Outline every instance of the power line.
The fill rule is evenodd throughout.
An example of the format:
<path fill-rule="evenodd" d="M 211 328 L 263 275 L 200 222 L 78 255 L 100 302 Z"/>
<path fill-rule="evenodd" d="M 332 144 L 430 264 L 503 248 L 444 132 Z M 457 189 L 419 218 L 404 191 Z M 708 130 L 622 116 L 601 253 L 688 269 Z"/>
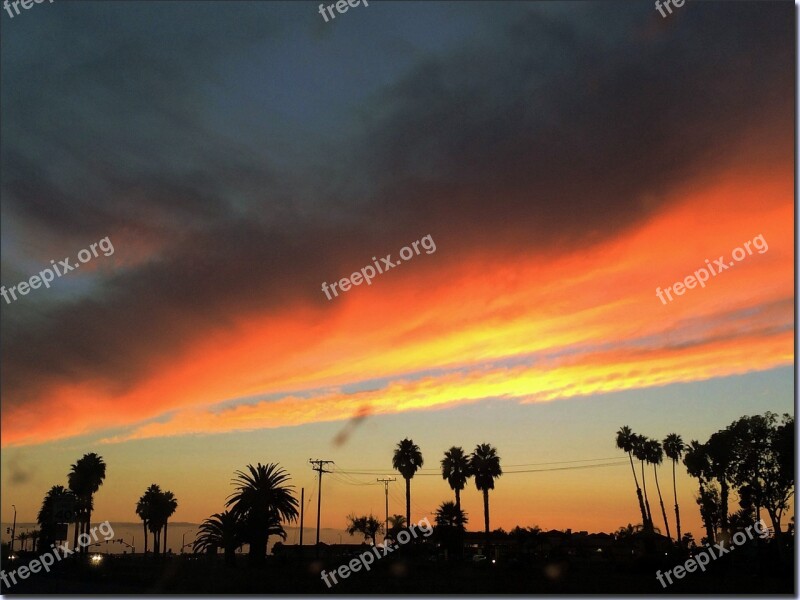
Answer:
<path fill-rule="evenodd" d="M 534 466 L 560 465 L 565 464 L 573 464 L 587 462 L 615 461 L 622 460 L 619 456 L 608 457 L 562 461 L 554 461 L 531 463 L 501 464 L 501 468 L 510 468 Z M 357 468 L 351 469 L 344 467 L 339 467 L 338 472 L 343 474 L 360 475 L 384 475 L 393 469 Z M 423 476 L 439 475 L 442 471 L 437 467 L 421 468 L 417 471 L 416 475 Z M 434 471 L 432 473 L 424 471 Z"/>

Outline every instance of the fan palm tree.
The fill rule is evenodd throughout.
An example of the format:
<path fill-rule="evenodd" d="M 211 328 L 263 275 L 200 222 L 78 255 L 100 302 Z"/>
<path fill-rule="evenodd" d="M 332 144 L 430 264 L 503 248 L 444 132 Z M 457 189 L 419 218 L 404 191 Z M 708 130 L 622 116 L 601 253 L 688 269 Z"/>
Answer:
<path fill-rule="evenodd" d="M 358 533 L 363 534 L 365 541 L 372 540 L 372 545 L 376 544 L 376 537 L 383 529 L 383 525 L 373 514 L 359 517 L 351 514 L 347 516 L 348 521 L 348 525 L 346 529 L 347 533 L 352 536 Z"/>
<path fill-rule="evenodd" d="M 249 559 L 253 564 L 263 562 L 266 556 L 269 535 L 277 531 L 283 531 L 280 525 L 281 521 L 295 521 L 298 516 L 298 502 L 293 493 L 294 486 L 288 484 L 290 477 L 286 471 L 274 463 L 265 465 L 259 464 L 255 467 L 247 464 L 247 472 L 237 471 L 232 481 L 236 490 L 228 499 L 226 504 L 244 525 L 249 545 Z"/>
<path fill-rule="evenodd" d="M 217 548 L 223 548 L 225 566 L 235 566 L 235 552 L 242 544 L 241 525 L 235 513 L 226 510 L 222 513 L 217 513 L 204 520 L 198 530 L 198 534 L 193 543 L 193 553 L 203 552 L 216 554 Z"/>
<path fill-rule="evenodd" d="M 639 485 L 638 480 L 633 462 L 633 450 L 636 436 L 628 426 L 623 426 L 618 431 L 616 435 L 616 446 L 627 454 L 629 458 L 635 482 L 638 501 L 644 526 L 646 527 L 648 522 L 647 515 L 641 489 Z"/>
<path fill-rule="evenodd" d="M 461 447 L 451 447 L 445 454 L 441 462 L 442 473 L 443 479 L 447 480 L 451 488 L 455 493 L 455 507 L 457 514 L 461 514 L 461 502 L 460 493 L 466 485 L 468 478 L 471 477 L 469 458 Z"/>
<path fill-rule="evenodd" d="M 87 453 L 72 466 L 68 478 L 68 486 L 78 497 L 80 502 L 81 526 L 82 532 L 88 534 L 90 528 L 91 516 L 93 505 L 93 495 L 98 491 L 106 476 L 106 465 L 101 456 L 95 453 Z M 76 522 L 75 547 L 77 547 L 78 527 Z M 88 553 L 88 547 L 81 547 L 81 553 Z"/>
<path fill-rule="evenodd" d="M 467 515 L 451 501 L 447 501 L 442 503 L 436 511 L 435 516 L 436 525 L 440 527 L 459 529 L 463 530 L 468 520 Z"/>
<path fill-rule="evenodd" d="M 659 484 L 657 467 L 662 464 L 664 454 L 660 443 L 654 439 L 648 439 L 645 443 L 645 451 L 647 456 L 646 461 L 653 466 L 654 476 L 657 488 L 661 510 L 667 536 L 671 540 L 671 535 L 667 517 Z"/>
<path fill-rule="evenodd" d="M 646 512 L 645 517 L 646 521 L 645 524 L 650 527 L 651 532 L 653 528 L 653 523 L 646 486 L 646 480 L 644 466 L 647 458 L 646 445 L 647 440 L 644 436 L 635 434 L 633 438 L 633 446 L 632 451 L 635 458 L 640 461 L 641 466 L 642 484 L 644 496 L 644 500 Z"/>
<path fill-rule="evenodd" d="M 156 524 L 159 519 L 159 499 L 162 493 L 160 487 L 156 484 L 151 484 L 137 502 L 136 513 L 143 521 L 145 555 L 148 551 L 148 531 L 152 532 L 154 539 L 154 553 L 159 554 L 156 544 Z"/>
<path fill-rule="evenodd" d="M 673 493 L 674 497 L 674 507 L 676 519 L 677 538 L 680 544 L 682 538 L 679 507 L 677 499 L 676 476 L 676 465 L 683 455 L 685 447 L 681 436 L 675 433 L 671 433 L 664 438 L 663 443 L 663 448 L 666 455 L 672 462 Z"/>
<path fill-rule="evenodd" d="M 406 519 L 407 523 L 411 523 L 410 514 L 411 499 L 410 488 L 410 481 L 418 469 L 422 467 L 423 463 L 423 458 L 419 447 L 410 439 L 406 438 L 399 442 L 394 452 L 392 463 L 393 468 L 399 472 L 405 480 L 406 484 Z"/>
<path fill-rule="evenodd" d="M 486 542 L 488 548 L 490 530 L 489 507 L 489 491 L 494 489 L 494 480 L 502 475 L 502 470 L 500 464 L 500 459 L 495 448 L 488 444 L 478 444 L 470 457 L 470 469 L 474 477 L 477 490 L 484 492 L 483 493 Z"/>
<path fill-rule="evenodd" d="M 39 540 L 39 551 L 44 552 L 48 550 L 52 544 L 56 543 L 56 525 L 58 521 L 55 513 L 57 504 L 70 504 L 74 506 L 75 500 L 74 494 L 69 490 L 60 485 L 51 487 L 45 496 L 37 516 L 37 522 L 40 528 L 41 534 Z"/>
<path fill-rule="evenodd" d="M 406 518 L 402 515 L 396 514 L 388 517 L 389 528 L 386 533 L 386 537 L 395 541 L 398 533 L 406 527 Z"/>

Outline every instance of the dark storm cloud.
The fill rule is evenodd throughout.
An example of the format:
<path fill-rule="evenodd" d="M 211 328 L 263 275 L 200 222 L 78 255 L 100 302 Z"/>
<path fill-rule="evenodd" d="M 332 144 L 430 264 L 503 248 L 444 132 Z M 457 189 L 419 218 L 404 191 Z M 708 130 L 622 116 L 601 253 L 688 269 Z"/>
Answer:
<path fill-rule="evenodd" d="M 382 249 L 389 252 L 430 232 L 454 257 L 462 249 L 498 246 L 536 251 L 558 243 L 558 250 L 590 244 L 637 222 L 658 207 L 672 187 L 715 163 L 715 157 L 745 131 L 792 123 L 792 50 L 791 6 L 696 3 L 665 25 L 654 11 L 608 3 L 584 9 L 589 20 L 622 11 L 629 23 L 612 43 L 602 43 L 566 21 L 533 13 L 502 32 L 491 44 L 468 44 L 450 56 L 424 59 L 365 107 L 363 128 L 344 141 L 336 166 L 295 176 L 250 149 L 259 138 L 238 141 L 220 132 L 202 93 L 232 59 L 245 60 L 253 44 L 275 31 L 260 14 L 206 8 L 203 14 L 169 13 L 89 11 L 73 17 L 82 45 L 59 59 L 71 37 L 57 35 L 46 48 L 54 57 L 40 75 L 59 102 L 39 100 L 36 82 L 12 86 L 4 100 L 3 200 L 15 223 L 33 223 L 52 232 L 54 239 L 95 240 L 124 228 L 159 246 L 157 260 L 113 274 L 91 298 L 34 313 L 3 309 L 3 402 L 21 403 L 60 381 L 95 380 L 120 393 L 147 370 L 235 316 L 314 303 L 331 311 L 319 289 L 320 283 L 345 274 Z M 348 180 L 364 181 L 373 194 L 352 195 Z"/>
<path fill-rule="evenodd" d="M 773 140 L 779 132 L 783 157 L 790 154 L 793 97 L 791 5 L 696 3 L 669 24 L 647 7 L 637 4 L 628 43 L 607 47 L 557 20 L 531 15 L 517 24 L 492 46 L 471 48 L 452 60 L 427 60 L 382 96 L 363 160 L 382 184 L 384 202 L 373 209 L 376 220 L 391 215 L 392 223 L 425 223 L 447 244 L 497 243 L 499 229 L 506 244 L 546 247 L 554 243 L 585 246 L 633 224 L 659 208 L 666 194 L 706 169 L 722 167 L 731 144 L 754 127 Z M 631 5 L 601 3 L 592 10 L 608 19 L 619 10 L 629 18 Z"/>

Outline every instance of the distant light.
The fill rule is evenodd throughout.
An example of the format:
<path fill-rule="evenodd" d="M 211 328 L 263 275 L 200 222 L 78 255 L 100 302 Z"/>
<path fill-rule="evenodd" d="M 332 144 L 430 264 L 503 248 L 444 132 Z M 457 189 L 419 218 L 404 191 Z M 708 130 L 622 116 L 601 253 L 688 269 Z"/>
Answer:
<path fill-rule="evenodd" d="M 102 562 L 103 558 L 104 557 L 100 554 L 95 554 L 93 555 L 92 555 L 90 561 L 94 564 L 98 564 Z"/>
<path fill-rule="evenodd" d="M 492 559 L 492 563 L 495 564 L 496 564 L 496 560 L 494 559 Z"/>
<path fill-rule="evenodd" d="M 9 560 L 15 560 L 17 559 L 17 555 L 13 555 L 13 554 L 9 556 Z"/>

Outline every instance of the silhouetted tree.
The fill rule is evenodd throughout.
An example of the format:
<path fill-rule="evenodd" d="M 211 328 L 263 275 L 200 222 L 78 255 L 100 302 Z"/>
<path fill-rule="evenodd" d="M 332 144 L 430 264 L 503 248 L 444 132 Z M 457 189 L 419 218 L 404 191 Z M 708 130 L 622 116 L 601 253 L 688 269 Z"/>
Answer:
<path fill-rule="evenodd" d="M 489 523 L 489 491 L 494 489 L 494 480 L 502 475 L 502 470 L 500 464 L 500 459 L 495 448 L 486 443 L 477 445 L 470 458 L 470 468 L 475 480 L 476 488 L 483 493 L 486 542 L 488 548 L 490 530 Z"/>
<path fill-rule="evenodd" d="M 636 440 L 636 436 L 628 426 L 623 426 L 618 431 L 616 435 L 616 446 L 627 454 L 629 458 L 633 475 L 635 481 L 637 497 L 642 517 L 643 524 L 648 527 L 648 519 L 641 488 L 640 488 L 633 461 L 633 452 L 634 444 Z"/>
<path fill-rule="evenodd" d="M 357 533 L 363 534 L 365 541 L 372 540 L 372 545 L 375 545 L 377 534 L 383 531 L 383 525 L 373 514 L 357 517 L 351 514 L 347 516 L 348 524 L 346 530 L 349 535 L 354 535 Z"/>
<path fill-rule="evenodd" d="M 222 513 L 217 513 L 204 520 L 198 530 L 198 534 L 192 545 L 195 553 L 202 552 L 210 554 L 216 554 L 218 548 L 222 548 L 224 552 L 224 561 L 227 566 L 235 566 L 235 552 L 242 544 L 242 536 L 241 525 L 236 515 L 229 510 Z"/>
<path fill-rule="evenodd" d="M 226 503 L 243 523 L 249 545 L 249 559 L 252 564 L 261 563 L 265 560 L 269 536 L 277 532 L 285 538 L 285 532 L 279 523 L 283 521 L 295 522 L 298 516 L 298 501 L 293 494 L 293 486 L 288 484 L 291 476 L 277 464 L 259 465 L 255 467 L 247 464 L 247 472 L 237 471 L 232 483 L 236 485 L 236 490 L 229 498 Z"/>
<path fill-rule="evenodd" d="M 646 438 L 641 435 L 633 435 L 633 446 L 632 450 L 633 454 L 640 462 L 641 466 L 642 484 L 644 496 L 644 505 L 646 510 L 645 519 L 645 523 L 652 531 L 653 527 L 653 521 L 647 493 L 645 471 L 644 466 L 647 459 Z"/>
<path fill-rule="evenodd" d="M 399 442 L 393 454 L 392 465 L 403 477 L 406 483 L 406 519 L 407 523 L 411 523 L 410 511 L 411 501 L 410 482 L 417 470 L 423 466 L 423 458 L 419 447 L 410 439 L 406 438 Z"/>
<path fill-rule="evenodd" d="M 672 462 L 673 496 L 674 494 L 674 508 L 676 517 L 677 539 L 681 544 L 683 539 L 681 529 L 680 515 L 679 506 L 677 498 L 676 477 L 676 464 L 682 458 L 685 447 L 681 436 L 675 433 L 671 433 L 664 438 L 663 443 L 663 448 L 666 455 Z"/>
<path fill-rule="evenodd" d="M 83 533 L 89 534 L 93 505 L 93 495 L 98 491 L 106 476 L 106 465 L 102 458 L 97 453 L 87 453 L 72 466 L 68 478 L 68 486 L 78 499 L 80 523 L 76 522 L 74 547 L 78 546 L 78 528 Z M 88 553 L 88 547 L 81 547 L 81 553 Z"/>
<path fill-rule="evenodd" d="M 51 487 L 45 496 L 37 516 L 37 522 L 40 528 L 41 534 L 39 538 L 39 552 L 45 552 L 49 550 L 51 545 L 56 542 L 56 529 L 59 521 L 55 514 L 57 504 L 64 503 L 75 505 L 76 500 L 74 494 L 69 490 L 60 485 Z"/>
<path fill-rule="evenodd" d="M 657 468 L 663 462 L 663 451 L 659 442 L 654 439 L 648 439 L 645 443 L 646 461 L 653 466 L 654 476 L 658 494 L 667 537 L 671 540 L 671 535 L 667 517 L 659 484 Z"/>

